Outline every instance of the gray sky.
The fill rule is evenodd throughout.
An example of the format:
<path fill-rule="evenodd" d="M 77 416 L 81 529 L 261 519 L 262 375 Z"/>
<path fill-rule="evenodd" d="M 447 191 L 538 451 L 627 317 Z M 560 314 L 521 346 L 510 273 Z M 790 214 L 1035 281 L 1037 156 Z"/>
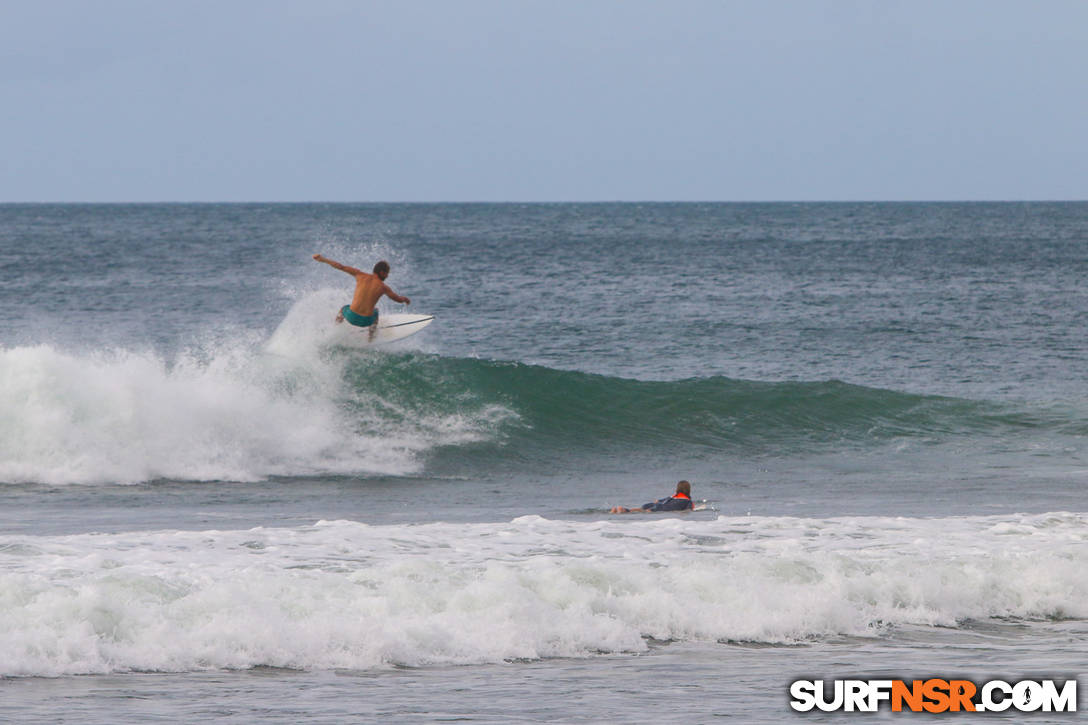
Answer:
<path fill-rule="evenodd" d="M 646 0 L 403 0 L 380 2 L 328 0 L 92 1 L 6 0 L 0 6 L 0 201 L 322 201 L 865 200 L 1088 199 L 1088 1 L 1007 1 Z"/>

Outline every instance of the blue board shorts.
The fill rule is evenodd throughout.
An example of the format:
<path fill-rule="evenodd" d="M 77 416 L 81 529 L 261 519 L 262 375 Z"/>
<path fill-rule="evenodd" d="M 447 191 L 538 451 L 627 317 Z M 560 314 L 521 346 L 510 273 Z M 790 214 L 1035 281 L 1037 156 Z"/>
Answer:
<path fill-rule="evenodd" d="M 363 327 L 367 327 L 377 324 L 379 313 L 376 308 L 371 315 L 367 316 L 360 315 L 352 311 L 349 305 L 346 305 L 341 308 L 341 313 L 346 321 L 354 326 Z"/>

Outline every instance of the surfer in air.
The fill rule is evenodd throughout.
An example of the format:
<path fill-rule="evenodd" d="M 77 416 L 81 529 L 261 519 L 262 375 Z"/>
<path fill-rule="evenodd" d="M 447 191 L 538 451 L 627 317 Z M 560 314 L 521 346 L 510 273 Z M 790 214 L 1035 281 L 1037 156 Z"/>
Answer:
<path fill-rule="evenodd" d="M 410 304 L 410 299 L 394 292 L 384 281 L 391 270 L 387 261 L 380 261 L 375 264 L 372 273 L 367 273 L 355 268 L 344 265 L 315 253 L 312 259 L 329 265 L 354 277 L 356 281 L 352 302 L 342 307 L 335 320 L 338 324 L 345 321 L 354 326 L 361 327 L 369 327 L 371 339 L 376 329 L 379 314 L 375 304 L 384 295 L 399 303 Z"/>
<path fill-rule="evenodd" d="M 621 506 L 614 506 L 609 513 L 641 513 L 671 511 L 686 511 L 694 508 L 691 496 L 691 484 L 685 480 L 677 482 L 676 491 L 672 496 L 660 499 L 655 502 L 647 503 L 638 508 L 628 508 Z"/>

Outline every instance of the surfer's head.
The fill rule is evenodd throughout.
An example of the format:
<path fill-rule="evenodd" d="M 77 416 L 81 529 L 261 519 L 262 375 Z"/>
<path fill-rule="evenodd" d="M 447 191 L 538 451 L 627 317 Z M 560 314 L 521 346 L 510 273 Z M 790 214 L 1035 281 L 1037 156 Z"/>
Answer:
<path fill-rule="evenodd" d="M 677 483 L 676 489 L 676 493 L 682 493 L 690 497 L 691 493 L 691 487 L 690 483 L 686 480 L 682 480 Z"/>
<path fill-rule="evenodd" d="M 373 273 L 384 281 L 388 276 L 390 269 L 389 263 L 383 260 L 376 263 L 373 268 Z"/>

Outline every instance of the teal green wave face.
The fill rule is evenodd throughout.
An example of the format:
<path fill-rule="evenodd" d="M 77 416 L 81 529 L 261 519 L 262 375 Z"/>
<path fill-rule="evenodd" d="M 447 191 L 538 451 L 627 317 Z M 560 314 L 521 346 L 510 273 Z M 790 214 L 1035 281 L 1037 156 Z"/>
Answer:
<path fill-rule="evenodd" d="M 936 443 L 962 436 L 997 436 L 1021 430 L 1053 431 L 1085 425 L 1077 419 L 1014 409 L 1005 405 L 939 396 L 918 395 L 830 381 L 820 382 L 756 382 L 718 376 L 671 381 L 648 381 L 554 369 L 535 365 L 414 354 L 405 356 L 352 358 L 345 368 L 345 380 L 353 394 L 364 400 L 371 392 L 396 405 L 403 415 L 445 415 L 492 406 L 505 410 L 490 440 L 492 446 L 516 446 L 519 450 L 558 453 L 562 451 L 620 449 L 646 452 L 687 450 L 691 452 L 763 455 L 772 452 L 874 446 L 901 439 Z"/>

